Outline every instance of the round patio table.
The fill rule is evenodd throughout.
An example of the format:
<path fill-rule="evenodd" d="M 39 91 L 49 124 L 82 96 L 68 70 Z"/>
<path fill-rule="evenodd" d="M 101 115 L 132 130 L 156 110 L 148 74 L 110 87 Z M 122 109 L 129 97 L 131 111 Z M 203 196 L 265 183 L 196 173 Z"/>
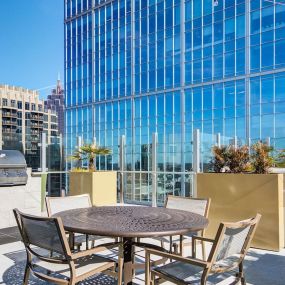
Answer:
<path fill-rule="evenodd" d="M 104 236 L 116 238 L 120 236 L 123 240 L 124 258 L 124 284 L 132 284 L 132 265 L 133 245 L 140 245 L 135 242 L 135 238 L 141 238 L 165 236 L 182 235 L 191 232 L 196 232 L 202 230 L 208 226 L 208 220 L 201 215 L 186 211 L 173 209 L 137 206 L 104 206 L 102 207 L 97 207 L 83 208 L 65 211 L 55 214 L 54 217 L 61 217 L 65 230 L 69 232 L 83 233 L 83 234 Z"/>

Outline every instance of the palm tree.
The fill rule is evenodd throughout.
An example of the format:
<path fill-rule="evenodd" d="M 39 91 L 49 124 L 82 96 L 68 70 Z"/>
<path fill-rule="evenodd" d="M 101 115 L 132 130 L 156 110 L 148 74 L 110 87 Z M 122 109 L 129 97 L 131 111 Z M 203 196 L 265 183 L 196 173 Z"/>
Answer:
<path fill-rule="evenodd" d="M 73 154 L 72 159 L 79 161 L 82 161 L 87 160 L 88 162 L 88 169 L 91 171 L 96 171 L 96 165 L 95 160 L 97 155 L 107 155 L 111 154 L 111 150 L 107 148 L 103 147 L 100 147 L 94 144 L 86 144 L 82 146 Z"/>

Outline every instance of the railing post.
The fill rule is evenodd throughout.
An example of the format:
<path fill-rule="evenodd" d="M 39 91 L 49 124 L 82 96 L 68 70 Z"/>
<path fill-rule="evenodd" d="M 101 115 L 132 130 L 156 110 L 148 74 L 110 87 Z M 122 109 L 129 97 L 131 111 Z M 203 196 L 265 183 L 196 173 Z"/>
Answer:
<path fill-rule="evenodd" d="M 46 146 L 47 148 L 46 139 L 46 133 L 42 132 L 41 137 L 41 141 L 40 145 L 41 149 L 40 153 L 41 153 L 40 159 L 41 157 L 41 172 L 45 172 L 47 171 L 46 162 Z"/>
<path fill-rule="evenodd" d="M 156 207 L 157 205 L 157 146 L 158 138 L 157 133 L 153 133 L 152 136 L 152 207 Z"/>
<path fill-rule="evenodd" d="M 237 143 L 238 145 L 237 140 L 237 136 L 234 136 L 233 139 L 233 143 L 234 149 L 237 149 Z"/>
<path fill-rule="evenodd" d="M 200 131 L 199 129 L 195 129 L 194 131 L 193 140 L 193 171 L 196 173 L 200 172 Z"/>
<path fill-rule="evenodd" d="M 217 133 L 216 136 L 216 146 L 220 148 L 221 146 L 221 137 L 220 133 Z"/>
<path fill-rule="evenodd" d="M 82 136 L 77 136 L 77 147 L 76 145 L 77 150 L 80 150 L 81 146 L 82 148 L 83 143 Z M 79 160 L 78 165 L 79 168 L 82 167 L 82 161 L 80 161 Z"/>
<path fill-rule="evenodd" d="M 193 178 L 193 197 L 197 197 L 197 173 L 201 172 L 200 171 L 200 150 L 201 152 L 200 143 L 200 131 L 199 129 L 195 129 L 194 131 L 193 138 L 193 173 L 194 171 Z"/>
<path fill-rule="evenodd" d="M 125 156 L 125 137 L 123 134 L 120 139 L 119 159 L 120 173 L 120 203 L 124 203 L 124 189 L 123 191 L 124 185 L 124 174 Z"/>

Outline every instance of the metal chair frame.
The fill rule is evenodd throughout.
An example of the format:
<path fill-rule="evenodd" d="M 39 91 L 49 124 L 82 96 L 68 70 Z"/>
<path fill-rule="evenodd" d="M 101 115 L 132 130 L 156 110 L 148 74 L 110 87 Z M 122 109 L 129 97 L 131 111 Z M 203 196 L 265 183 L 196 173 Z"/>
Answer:
<path fill-rule="evenodd" d="M 43 280 L 61 285 L 73 285 L 97 273 L 105 273 L 118 279 L 118 284 L 122 285 L 122 271 L 123 267 L 122 248 L 121 243 L 110 243 L 98 246 L 89 250 L 73 253 L 70 248 L 61 219 L 59 218 L 38 217 L 22 213 L 17 209 L 13 210 L 20 233 L 26 250 L 27 256 L 23 285 L 27 285 L 29 277 L 31 272 L 37 277 Z M 21 219 L 23 218 L 39 222 L 51 222 L 55 224 L 63 251 L 59 257 L 47 257 L 42 255 L 35 251 L 34 246 L 40 246 L 31 243 L 25 231 L 25 228 Z M 75 261 L 80 258 L 89 256 L 119 246 L 119 254 L 118 265 L 117 265 L 115 261 L 106 259 L 107 263 L 99 267 L 77 276 L 76 272 Z M 70 272 L 70 277 L 66 279 L 50 276 L 49 272 L 46 274 L 35 271 L 36 264 L 32 261 L 35 256 L 38 260 L 53 264 L 64 264 L 68 265 Z M 53 251 L 50 247 L 45 249 L 49 251 Z M 115 271 L 118 266 L 118 271 Z"/>
<path fill-rule="evenodd" d="M 206 203 L 205 209 L 203 215 L 204 217 L 208 218 L 210 209 L 211 199 L 209 198 L 201 198 L 183 197 L 171 195 L 167 195 L 167 197 L 164 206 L 166 209 L 170 198 L 171 199 L 176 199 L 179 204 L 179 200 L 184 200 L 188 199 L 194 201 L 205 201 Z M 178 245 L 175 243 L 173 243 L 173 237 L 170 237 L 170 251 L 172 251 L 172 247 L 174 247 L 174 251 L 177 255 L 178 251 L 181 256 L 183 255 L 184 246 L 190 245 L 193 243 L 191 242 L 186 242 L 183 235 L 179 235 L 179 252 L 178 249 Z M 205 260 L 206 256 L 205 243 L 201 240 L 203 260 L 204 258 Z M 205 234 L 206 229 L 205 229 L 200 232 L 199 231 L 199 236 L 203 237 Z M 163 245 L 163 241 L 161 241 L 161 246 L 164 247 Z M 188 210 L 191 211 L 191 209 Z"/>
<path fill-rule="evenodd" d="M 242 285 L 246 284 L 243 267 L 243 261 L 248 251 L 256 229 L 262 215 L 258 214 L 254 218 L 234 223 L 221 223 L 217 232 L 215 239 L 211 239 L 203 237 L 194 236 L 192 246 L 192 257 L 183 257 L 177 254 L 167 253 L 152 249 L 146 249 L 146 260 L 145 277 L 146 285 L 155 285 L 158 281 L 160 282 L 166 280 L 180 285 L 189 284 L 183 280 L 177 278 L 177 277 L 159 272 L 158 268 L 151 269 L 151 264 L 150 259 L 152 254 L 158 256 L 200 267 L 202 272 L 200 284 L 205 285 L 209 275 L 223 273 L 238 269 L 238 273 L 236 274 L 237 282 L 241 281 Z M 219 251 L 219 247 L 222 243 L 225 233 L 227 229 L 240 229 L 250 227 L 240 251 L 238 260 L 229 266 L 219 267 L 214 267 Z M 196 259 L 196 241 L 200 241 L 213 243 L 207 260 Z M 155 280 L 157 276 L 161 280 Z"/>
<path fill-rule="evenodd" d="M 86 197 L 86 198 L 88 202 L 88 207 L 92 207 L 91 199 L 89 194 L 82 194 L 80 195 L 69 196 L 61 197 L 46 197 L 45 200 L 48 217 L 52 217 L 51 216 L 56 213 L 53 213 L 51 205 L 52 201 L 61 200 L 66 202 L 66 199 L 74 199 L 79 198 Z M 67 233 L 70 238 L 70 245 L 73 250 L 74 245 L 79 251 L 83 242 L 76 241 L 76 237 L 75 237 L 74 233 Z M 89 235 L 86 234 L 85 237 L 86 246 L 86 250 L 90 249 L 89 248 L 89 243 L 90 239 Z M 92 238 L 91 248 L 93 248 L 95 245 L 95 238 L 96 237 Z"/>

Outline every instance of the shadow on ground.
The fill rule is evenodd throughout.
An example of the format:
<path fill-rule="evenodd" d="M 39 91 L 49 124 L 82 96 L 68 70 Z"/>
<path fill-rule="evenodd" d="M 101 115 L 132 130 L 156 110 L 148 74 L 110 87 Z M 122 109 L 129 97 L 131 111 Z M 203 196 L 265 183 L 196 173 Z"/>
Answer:
<path fill-rule="evenodd" d="M 247 256 L 245 264 L 246 281 L 251 284 L 258 285 L 285 285 L 285 256 L 266 252 L 267 253 L 258 253 L 255 251 L 250 251 Z"/>
<path fill-rule="evenodd" d="M 26 252 L 24 251 L 13 252 L 13 253 L 6 254 L 4 255 L 14 261 L 14 265 L 9 268 L 4 272 L 2 277 L 3 281 L 1 284 L 10 285 L 22 285 L 23 281 L 24 271 L 26 263 Z M 83 282 L 80 282 L 80 285 L 111 285 L 118 284 L 114 278 L 101 274 L 99 274 L 87 279 Z M 43 281 L 35 277 L 31 273 L 29 280 L 29 285 L 41 285 L 54 284 L 52 283 Z"/>
<path fill-rule="evenodd" d="M 245 265 L 246 280 L 248 284 L 261 285 L 284 285 L 285 275 L 285 256 L 266 252 L 262 253 L 254 251 L 249 251 Z M 14 253 L 4 254 L 15 263 L 3 273 L 3 282 L 0 284 L 15 285 L 22 285 L 24 270 L 26 262 L 26 254 L 24 250 L 13 252 Z M 117 283 L 116 280 L 111 277 L 101 274 L 92 277 L 85 281 L 80 283 L 82 285 L 112 285 Z M 43 285 L 52 284 L 40 280 L 32 276 L 32 273 L 29 281 L 29 285 Z M 222 280 L 217 275 L 213 283 L 209 281 L 209 284 L 218 284 Z M 139 283 L 143 283 L 142 279 Z M 226 283 L 222 282 L 222 284 L 230 284 Z"/>

